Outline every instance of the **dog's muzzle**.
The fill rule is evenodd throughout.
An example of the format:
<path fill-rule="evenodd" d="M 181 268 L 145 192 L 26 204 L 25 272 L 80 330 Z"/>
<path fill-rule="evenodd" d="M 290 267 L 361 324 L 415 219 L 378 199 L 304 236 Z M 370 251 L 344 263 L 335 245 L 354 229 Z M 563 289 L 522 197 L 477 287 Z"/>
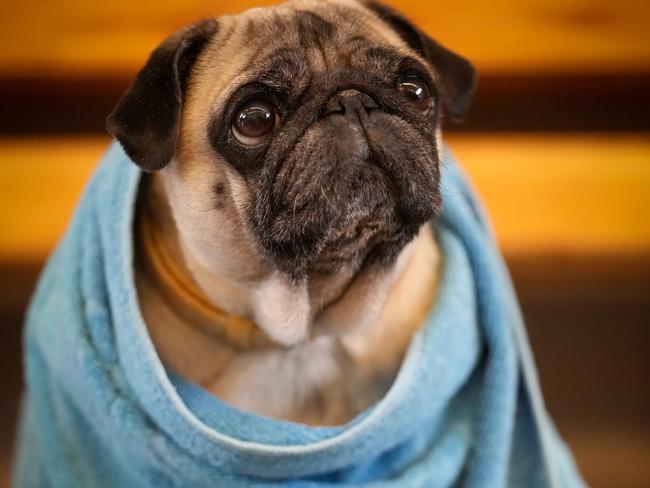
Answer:
<path fill-rule="evenodd" d="M 305 97 L 308 102 L 285 125 L 283 137 L 277 137 L 281 142 L 270 148 L 258 188 L 254 219 L 254 224 L 263 246 L 273 260 L 288 272 L 300 275 L 311 270 L 331 272 L 346 266 L 357 266 L 369 257 L 379 261 L 390 261 L 417 232 L 422 224 L 434 215 L 438 207 L 438 165 L 435 139 L 428 123 L 404 107 L 408 104 L 394 95 L 394 90 L 389 90 L 357 75 L 353 77 L 348 74 L 345 85 L 330 77 L 331 85 L 317 94 Z"/>

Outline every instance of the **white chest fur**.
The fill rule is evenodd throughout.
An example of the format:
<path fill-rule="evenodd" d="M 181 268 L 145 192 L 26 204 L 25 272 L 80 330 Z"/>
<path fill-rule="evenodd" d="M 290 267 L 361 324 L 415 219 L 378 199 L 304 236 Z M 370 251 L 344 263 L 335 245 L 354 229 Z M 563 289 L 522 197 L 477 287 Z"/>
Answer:
<path fill-rule="evenodd" d="M 437 247 L 430 226 L 425 226 L 410 247 L 400 274 L 393 282 L 376 320 L 352 330 L 318 336 L 292 347 L 267 346 L 243 350 L 235 347 L 204 327 L 198 327 L 182 316 L 160 293 L 150 274 L 143 271 L 142 266 L 136 265 L 137 288 L 142 312 L 153 342 L 163 363 L 186 379 L 201 386 L 229 404 L 252 413 L 313 425 L 334 425 L 344 423 L 381 398 L 391 385 L 412 336 L 420 326 L 434 300 L 440 261 Z M 346 307 L 355 307 L 353 299 L 350 304 L 338 309 L 337 314 L 346 312 Z M 358 314 L 364 310 L 348 310 L 352 314 Z"/>

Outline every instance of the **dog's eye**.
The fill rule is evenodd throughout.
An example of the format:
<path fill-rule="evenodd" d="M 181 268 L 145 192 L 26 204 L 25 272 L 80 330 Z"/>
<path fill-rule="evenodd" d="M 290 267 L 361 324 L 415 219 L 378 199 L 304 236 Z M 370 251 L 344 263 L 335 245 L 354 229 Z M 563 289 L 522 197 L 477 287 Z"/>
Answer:
<path fill-rule="evenodd" d="M 397 90 L 404 95 L 416 105 L 421 111 L 425 112 L 430 109 L 432 100 L 429 88 L 423 81 L 415 77 L 409 77 L 404 79 L 403 79 L 398 83 Z"/>
<path fill-rule="evenodd" d="M 256 100 L 241 107 L 238 111 L 232 125 L 232 130 L 233 134 L 238 141 L 245 145 L 252 146 L 261 144 L 273 130 L 279 119 L 278 111 L 272 103 L 262 100 Z"/>

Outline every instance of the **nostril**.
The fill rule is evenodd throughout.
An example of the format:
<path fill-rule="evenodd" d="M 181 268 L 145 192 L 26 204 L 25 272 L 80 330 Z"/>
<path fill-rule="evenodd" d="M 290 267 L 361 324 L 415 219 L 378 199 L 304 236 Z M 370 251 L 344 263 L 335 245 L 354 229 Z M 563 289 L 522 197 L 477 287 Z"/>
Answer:
<path fill-rule="evenodd" d="M 339 114 L 343 115 L 352 112 L 357 112 L 364 109 L 367 113 L 380 107 L 375 100 L 370 96 L 355 89 L 349 89 L 339 93 L 334 96 L 327 102 L 322 111 L 322 116 L 326 116 L 335 114 Z"/>
<path fill-rule="evenodd" d="M 361 103 L 362 105 L 366 110 L 368 112 L 379 108 L 379 106 L 375 100 L 373 98 L 366 94 L 362 93 L 361 96 Z"/>
<path fill-rule="evenodd" d="M 329 100 L 325 106 L 322 111 L 322 116 L 326 116 L 336 114 L 345 114 L 345 107 L 340 103 L 339 96 L 335 96 Z"/>

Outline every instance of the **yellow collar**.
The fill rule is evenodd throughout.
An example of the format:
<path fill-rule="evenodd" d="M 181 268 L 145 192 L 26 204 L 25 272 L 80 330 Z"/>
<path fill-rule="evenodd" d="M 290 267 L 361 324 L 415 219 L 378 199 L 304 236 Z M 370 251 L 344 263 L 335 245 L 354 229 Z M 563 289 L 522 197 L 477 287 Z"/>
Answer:
<path fill-rule="evenodd" d="M 218 335 L 236 348 L 245 349 L 270 344 L 270 340 L 254 322 L 244 317 L 229 314 L 212 304 L 189 275 L 172 255 L 163 239 L 158 233 L 152 213 L 145 208 L 140 217 L 140 248 L 141 260 L 154 285 L 174 311 L 183 319 L 194 325 L 200 326 Z"/>

